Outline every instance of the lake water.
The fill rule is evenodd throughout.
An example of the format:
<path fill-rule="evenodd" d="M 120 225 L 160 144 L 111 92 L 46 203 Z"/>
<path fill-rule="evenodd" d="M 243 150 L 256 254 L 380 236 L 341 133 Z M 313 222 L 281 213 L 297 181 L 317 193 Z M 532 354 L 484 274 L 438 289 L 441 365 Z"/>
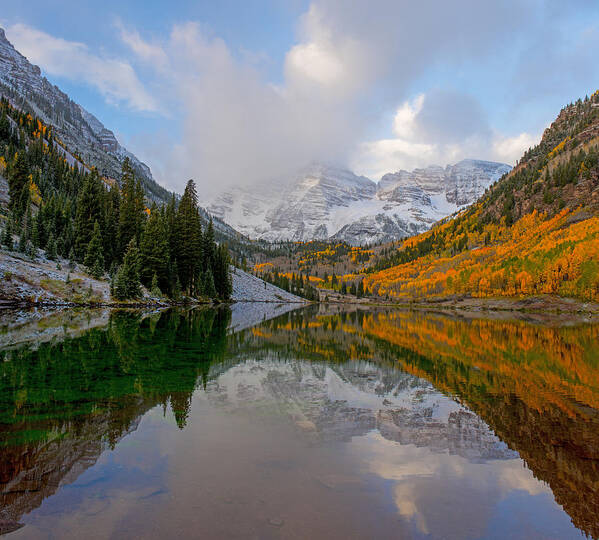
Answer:
<path fill-rule="evenodd" d="M 15 330 L 0 335 L 0 527 L 11 538 L 379 538 L 474 539 L 599 537 L 599 325 L 577 323 L 564 326 L 549 320 L 520 321 L 383 310 L 336 311 L 313 307 L 292 311 L 254 325 L 261 315 L 243 318 L 253 308 L 240 306 L 232 318 L 229 309 L 173 311 L 145 315 L 132 312 L 106 312 L 35 322 L 37 339 L 14 338 Z"/>

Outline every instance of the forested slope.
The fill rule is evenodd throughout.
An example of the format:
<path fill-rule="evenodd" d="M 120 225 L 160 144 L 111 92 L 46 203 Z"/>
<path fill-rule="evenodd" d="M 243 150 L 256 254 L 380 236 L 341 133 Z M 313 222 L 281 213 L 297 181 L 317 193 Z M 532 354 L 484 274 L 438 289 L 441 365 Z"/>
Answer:
<path fill-rule="evenodd" d="M 599 300 L 599 90 L 591 96 L 565 107 L 544 134 L 540 143 L 525 153 L 518 165 L 490 188 L 480 201 L 452 219 L 446 220 L 427 232 L 409 239 L 398 249 L 370 270 L 363 281 L 366 292 L 392 299 L 414 300 L 455 295 L 481 297 L 550 294 L 573 297 L 585 300 Z"/>

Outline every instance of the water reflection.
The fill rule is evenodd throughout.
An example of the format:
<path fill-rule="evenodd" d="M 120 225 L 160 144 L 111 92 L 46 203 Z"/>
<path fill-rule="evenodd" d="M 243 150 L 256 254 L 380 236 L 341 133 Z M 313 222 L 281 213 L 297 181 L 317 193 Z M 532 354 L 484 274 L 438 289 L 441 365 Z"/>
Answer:
<path fill-rule="evenodd" d="M 56 341 L 0 351 L 0 528 L 26 523 L 13 537 L 81 536 L 106 537 L 193 535 L 199 526 L 208 536 L 245 537 L 325 537 L 565 538 L 599 534 L 599 448 L 597 326 L 579 325 L 564 327 L 514 321 L 460 318 L 395 311 L 353 311 L 330 314 L 313 308 L 288 313 L 233 334 L 231 329 L 249 326 L 232 320 L 229 310 L 173 311 L 148 315 L 112 312 L 106 325 Z"/>

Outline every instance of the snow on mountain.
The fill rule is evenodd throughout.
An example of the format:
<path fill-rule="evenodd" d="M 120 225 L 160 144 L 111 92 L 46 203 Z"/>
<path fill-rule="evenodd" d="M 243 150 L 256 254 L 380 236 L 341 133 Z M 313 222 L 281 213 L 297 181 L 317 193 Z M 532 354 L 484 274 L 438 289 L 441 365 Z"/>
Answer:
<path fill-rule="evenodd" d="M 273 241 L 285 240 L 302 241 L 317 239 L 329 239 L 342 240 L 354 245 L 395 240 L 425 231 L 435 222 L 476 201 L 488 186 L 510 170 L 509 165 L 477 160 L 465 160 L 446 167 L 433 166 L 408 172 L 403 170 L 383 176 L 378 184 L 367 178 L 355 175 L 350 171 L 327 164 L 314 164 L 292 177 L 247 188 L 235 188 L 216 197 L 208 207 L 209 211 L 251 238 Z"/>
<path fill-rule="evenodd" d="M 270 241 L 324 239 L 329 238 L 348 220 L 343 212 L 352 205 L 356 205 L 373 198 L 376 192 L 376 184 L 367 178 L 357 176 L 349 171 L 329 165 L 317 163 L 310 166 L 301 171 L 296 176 L 245 188 L 237 188 L 218 196 L 208 207 L 209 211 L 231 225 L 237 230 L 250 237 Z"/>
<path fill-rule="evenodd" d="M 7 39 L 4 30 L 0 27 L 0 94 L 8 99 L 17 107 L 34 113 L 45 122 L 54 126 L 59 137 L 70 150 L 78 154 L 86 163 L 96 166 L 102 175 L 119 179 L 123 157 L 129 157 L 132 165 L 142 182 L 147 196 L 154 200 L 160 201 L 168 198 L 168 192 L 154 181 L 150 168 L 120 144 L 112 132 L 103 125 L 96 117 L 43 77 L 39 67 L 31 64 L 23 55 L 19 53 Z"/>

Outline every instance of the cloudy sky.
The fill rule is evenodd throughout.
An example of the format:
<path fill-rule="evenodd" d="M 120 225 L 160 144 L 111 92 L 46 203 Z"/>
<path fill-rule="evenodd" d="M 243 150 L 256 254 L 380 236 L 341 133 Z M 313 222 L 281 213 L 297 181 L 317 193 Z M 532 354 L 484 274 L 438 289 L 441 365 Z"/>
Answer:
<path fill-rule="evenodd" d="M 467 157 L 514 163 L 526 148 L 535 143 L 562 106 L 599 88 L 599 3 L 595 0 L 451 0 L 352 0 L 173 1 L 169 2 L 105 0 L 98 2 L 30 0 L 3 6 L 0 19 L 10 41 L 60 87 L 115 131 L 121 142 L 150 165 L 158 181 L 177 191 L 193 176 L 206 194 L 235 183 L 247 184 L 288 173 L 316 159 L 344 165 L 377 181 L 383 173 L 433 164 L 445 165 Z"/>

